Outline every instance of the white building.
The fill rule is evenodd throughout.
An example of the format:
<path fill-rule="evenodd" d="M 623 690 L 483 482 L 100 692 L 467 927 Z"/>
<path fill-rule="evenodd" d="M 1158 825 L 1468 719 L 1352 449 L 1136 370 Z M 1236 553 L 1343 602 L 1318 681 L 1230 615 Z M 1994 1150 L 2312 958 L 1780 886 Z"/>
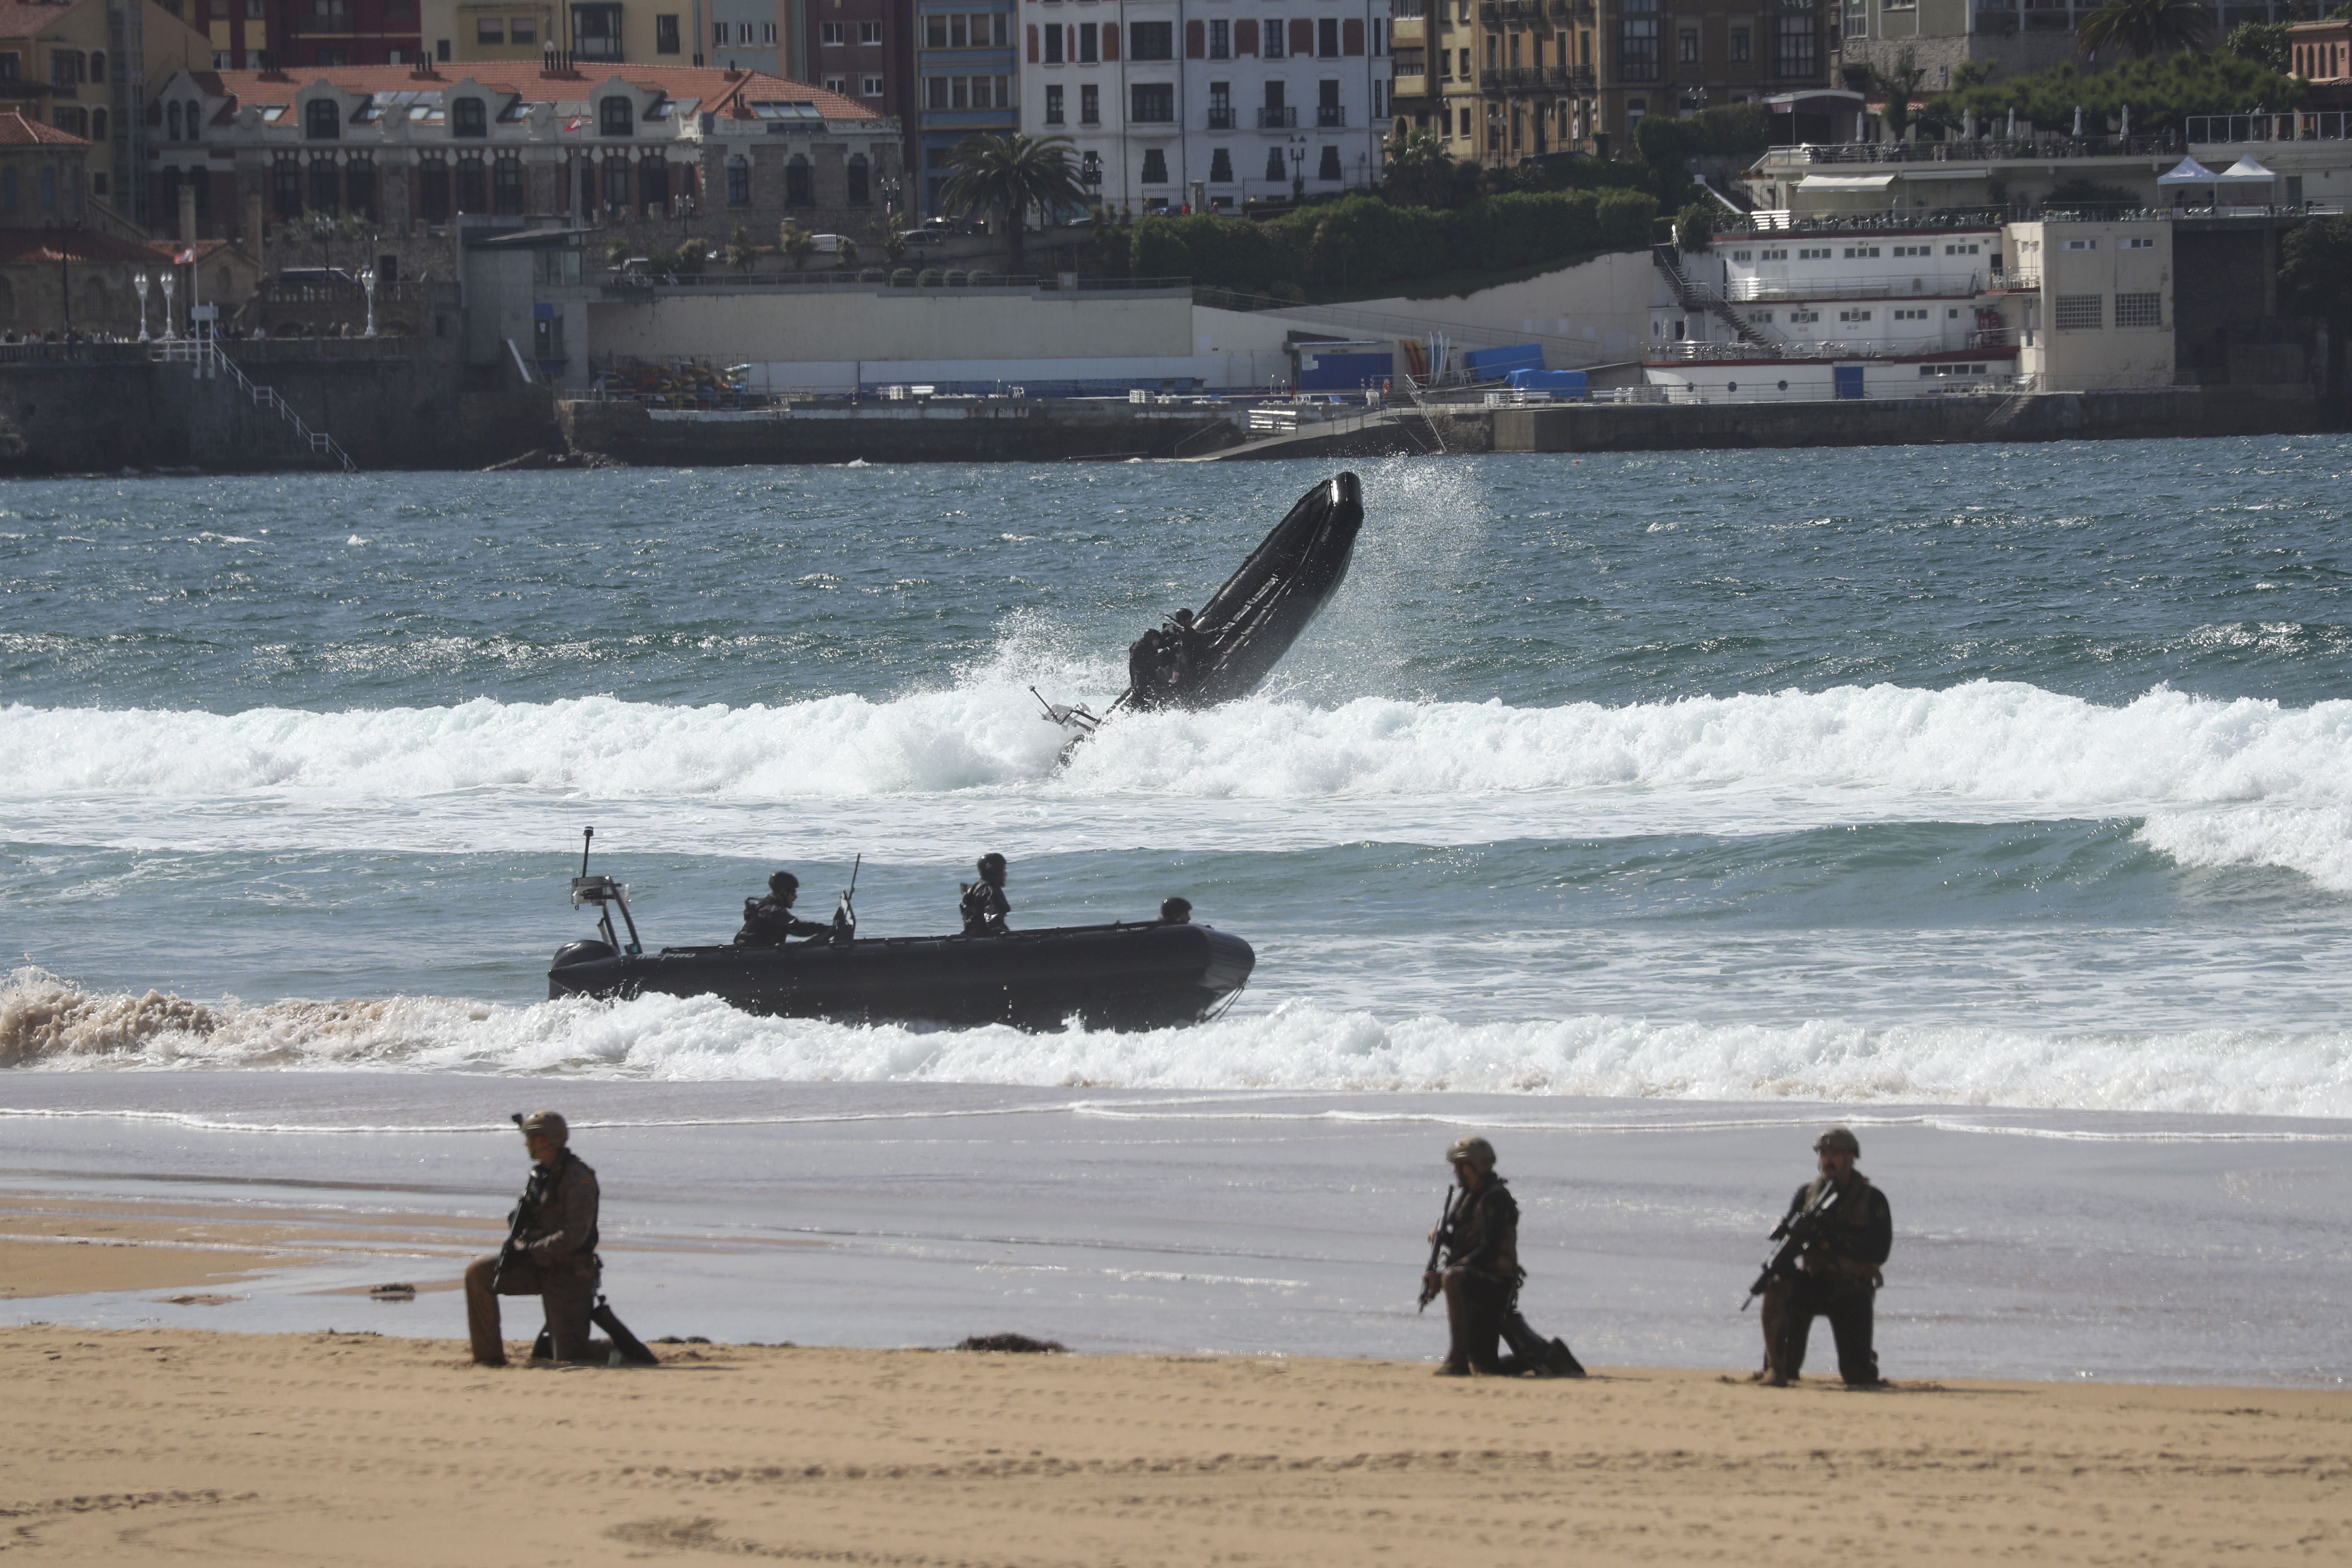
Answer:
<path fill-rule="evenodd" d="M 1369 186 L 1379 179 L 1381 147 L 1389 129 L 1389 0 L 1283 0 L 1286 8 L 1269 14 L 1246 0 L 1029 0 L 1022 5 L 1021 129 L 1025 135 L 1070 137 L 1094 196 L 1138 214 L 1183 209 L 1234 211 L 1246 199 L 1290 195 L 1298 181 L 1310 195 Z"/>

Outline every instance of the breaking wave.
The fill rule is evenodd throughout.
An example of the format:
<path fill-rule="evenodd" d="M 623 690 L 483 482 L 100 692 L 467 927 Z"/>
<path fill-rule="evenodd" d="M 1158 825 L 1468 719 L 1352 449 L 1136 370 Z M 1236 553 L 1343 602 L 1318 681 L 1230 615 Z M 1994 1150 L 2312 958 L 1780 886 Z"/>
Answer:
<path fill-rule="evenodd" d="M 709 998 L 646 997 L 617 1004 L 569 1001 L 513 1007 L 427 996 L 372 1001 L 195 1004 L 155 994 L 90 994 L 40 971 L 20 971 L 0 988 L 0 1064 L 22 1068 L 364 1068 L 508 1073 L 676 1081 L 962 1082 L 1023 1086 L 1204 1089 L 1430 1090 L 1755 1101 L 1779 1100 L 2329 1117 L 2352 1116 L 2352 1032 L 2059 1033 L 1948 1026 L 1872 1028 L 1820 1021 L 1788 1026 L 1657 1022 L 1603 1016 L 1475 1024 L 1297 1005 L 1179 1031 L 1027 1035 L 1005 1027 L 952 1031 L 752 1017 Z"/>

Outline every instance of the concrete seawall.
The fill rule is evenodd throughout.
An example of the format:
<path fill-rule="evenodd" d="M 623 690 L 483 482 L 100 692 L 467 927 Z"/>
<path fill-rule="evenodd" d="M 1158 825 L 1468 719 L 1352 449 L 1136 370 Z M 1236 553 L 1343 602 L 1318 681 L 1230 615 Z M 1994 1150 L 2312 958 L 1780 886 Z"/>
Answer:
<path fill-rule="evenodd" d="M 2329 426 L 2316 387 L 2292 384 L 2280 386 L 2179 387 L 2142 390 L 1781 404 L 1655 405 L 1574 404 L 1492 410 L 1492 449 L 1500 452 L 1591 452 L 1663 449 L 1932 444 L 2307 433 Z"/>
<path fill-rule="evenodd" d="M 708 465 L 1025 461 L 1174 457 L 1212 452 L 1243 439 L 1228 412 L 1181 406 L 995 398 L 943 398 L 926 401 L 735 412 L 658 409 L 634 403 L 572 401 L 559 405 L 563 434 L 572 448 L 633 464 Z"/>

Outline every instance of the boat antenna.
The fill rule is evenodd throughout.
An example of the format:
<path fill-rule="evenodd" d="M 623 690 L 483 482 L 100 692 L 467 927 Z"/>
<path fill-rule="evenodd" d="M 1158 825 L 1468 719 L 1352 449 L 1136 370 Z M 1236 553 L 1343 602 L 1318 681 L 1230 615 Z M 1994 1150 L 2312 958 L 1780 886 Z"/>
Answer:
<path fill-rule="evenodd" d="M 588 873 L 589 852 L 594 830 L 591 825 L 583 829 L 583 841 L 581 876 L 584 878 Z"/>

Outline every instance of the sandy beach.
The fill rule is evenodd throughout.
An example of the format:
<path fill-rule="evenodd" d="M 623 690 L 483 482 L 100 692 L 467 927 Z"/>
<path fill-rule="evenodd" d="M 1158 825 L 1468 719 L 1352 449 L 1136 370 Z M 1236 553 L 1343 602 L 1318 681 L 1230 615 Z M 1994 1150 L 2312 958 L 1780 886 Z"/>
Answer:
<path fill-rule="evenodd" d="M 1320 1359 L 1019 1355 L 669 1345 L 662 1369 L 475 1369 L 457 1342 L 353 1335 L 249 1335 L 35 1327 L 0 1332 L 14 1449 L 0 1500 L 10 1561 L 554 1564 L 722 1557 L 862 1563 L 1428 1563 L 1963 1562 L 2207 1563 L 2239 1557 L 2339 1563 L 2352 1544 L 2352 1394 L 2334 1392 L 1965 1383 L 1852 1395 L 1827 1384 L 1771 1392 L 1701 1371 L 1601 1371 L 1587 1382 L 1441 1381 L 1415 1364 Z"/>

